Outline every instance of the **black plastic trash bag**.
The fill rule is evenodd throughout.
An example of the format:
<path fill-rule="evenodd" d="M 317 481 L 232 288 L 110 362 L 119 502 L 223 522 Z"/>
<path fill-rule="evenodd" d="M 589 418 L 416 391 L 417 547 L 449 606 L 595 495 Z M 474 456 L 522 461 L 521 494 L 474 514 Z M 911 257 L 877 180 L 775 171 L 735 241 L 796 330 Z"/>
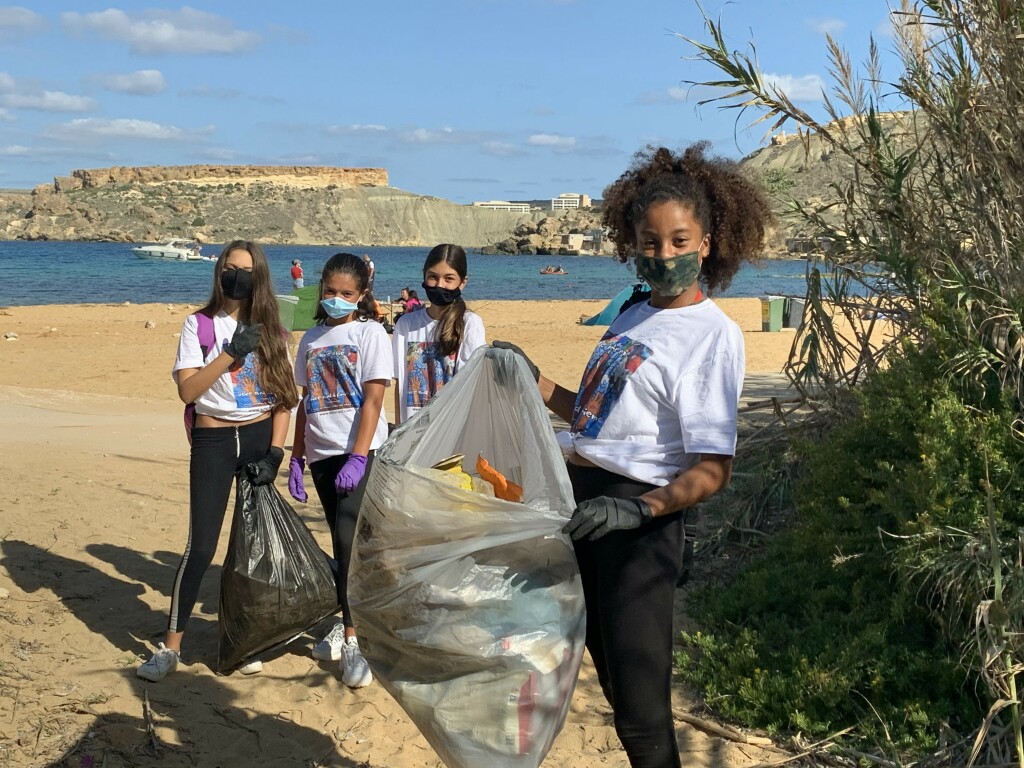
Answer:
<path fill-rule="evenodd" d="M 253 486 L 246 478 L 239 478 L 229 546 L 222 573 L 219 606 L 219 649 L 218 672 L 225 674 L 256 656 L 295 638 L 338 610 L 337 592 L 328 557 L 320 548 L 306 526 L 273 485 Z"/>
<path fill-rule="evenodd" d="M 393 433 L 377 452 L 361 508 L 349 574 L 349 601 L 362 650 L 378 680 L 399 703 L 449 768 L 538 768 L 566 718 L 582 655 L 585 636 L 584 600 L 579 572 L 569 538 L 560 531 L 573 509 L 572 489 L 545 407 L 526 364 L 509 351 L 487 348 L 476 351 L 466 366 L 427 405 Z M 524 491 L 521 504 L 481 492 L 470 474 L 478 454 Z M 434 466 L 463 453 L 466 484 Z"/>

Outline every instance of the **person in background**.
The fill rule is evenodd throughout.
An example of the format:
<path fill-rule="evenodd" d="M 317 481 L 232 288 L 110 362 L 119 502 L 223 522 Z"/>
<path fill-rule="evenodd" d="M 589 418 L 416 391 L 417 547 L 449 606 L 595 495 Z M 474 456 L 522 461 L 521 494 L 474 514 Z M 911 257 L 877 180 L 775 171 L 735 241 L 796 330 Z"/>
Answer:
<path fill-rule="evenodd" d="M 256 243 L 235 239 L 220 254 L 214 268 L 212 296 L 204 307 L 183 322 L 173 373 L 181 401 L 195 404 L 195 420 L 191 430 L 191 449 L 189 471 L 189 529 L 187 543 L 173 583 L 167 633 L 155 654 L 136 670 L 139 677 L 156 683 L 176 668 L 179 662 L 184 631 L 197 598 L 202 578 L 214 558 L 232 484 L 244 469 L 253 485 L 273 483 L 283 458 L 291 411 L 298 400 L 266 256 Z M 212 319 L 215 343 L 208 350 L 202 347 L 198 336 L 199 312 Z M 258 672 L 263 665 L 258 659 L 239 668 L 244 675 Z"/>
<path fill-rule="evenodd" d="M 374 284 L 375 274 L 375 266 L 368 253 L 364 253 L 362 258 L 368 269 L 369 275 L 369 289 L 372 293 Z"/>
<path fill-rule="evenodd" d="M 302 387 L 302 402 L 298 409 L 289 468 L 289 492 L 298 502 L 308 501 L 302 478 L 307 461 L 332 537 L 333 554 L 338 566 L 336 585 L 342 616 L 311 653 L 317 660 L 338 661 L 344 685 L 357 689 L 372 683 L 371 671 L 359 648 L 347 597 L 348 571 L 358 514 L 375 451 L 385 441 L 388 429 L 383 407 L 384 391 L 390 384 L 393 367 L 391 344 L 383 325 L 375 320 L 374 298 L 369 290 L 369 273 L 364 261 L 355 255 L 339 252 L 325 263 L 320 283 L 320 301 L 315 317 L 319 323 L 304 334 L 300 342 L 294 370 L 295 382 Z"/>
<path fill-rule="evenodd" d="M 744 376 L 744 347 L 741 329 L 704 295 L 727 287 L 743 261 L 759 258 L 773 217 L 764 191 L 732 161 L 705 157 L 707 145 L 701 142 L 678 154 L 649 146 L 605 193 L 603 218 L 621 260 L 634 259 L 638 275 L 651 286 L 650 298 L 620 313 L 595 349 L 577 391 L 565 389 L 546 377 L 523 355 L 549 408 L 569 423 L 572 448 L 567 464 L 577 506 L 564 530 L 573 540 L 583 584 L 587 610 L 587 643 L 606 697 L 613 710 L 616 731 L 633 768 L 677 768 L 680 764 L 671 706 L 673 598 L 684 563 L 684 511 L 723 489 L 730 480 L 736 441 L 738 403 Z M 496 341 L 493 345 L 524 354 L 514 345 Z"/>
<path fill-rule="evenodd" d="M 405 313 L 396 321 L 392 337 L 395 364 L 394 375 L 397 381 L 395 408 L 396 425 L 405 422 L 415 412 L 426 405 L 468 360 L 475 350 L 486 344 L 484 326 L 479 316 L 467 309 L 461 292 L 468 280 L 466 253 L 459 245 L 442 244 L 435 247 L 428 253 L 423 268 L 423 287 L 430 302 L 426 311 L 415 311 L 414 303 L 422 307 L 415 295 L 415 291 L 409 290 Z"/>
<path fill-rule="evenodd" d="M 304 287 L 304 282 L 303 271 L 301 265 L 301 261 L 297 259 L 292 260 L 292 264 L 290 272 L 294 289 L 300 289 Z"/>

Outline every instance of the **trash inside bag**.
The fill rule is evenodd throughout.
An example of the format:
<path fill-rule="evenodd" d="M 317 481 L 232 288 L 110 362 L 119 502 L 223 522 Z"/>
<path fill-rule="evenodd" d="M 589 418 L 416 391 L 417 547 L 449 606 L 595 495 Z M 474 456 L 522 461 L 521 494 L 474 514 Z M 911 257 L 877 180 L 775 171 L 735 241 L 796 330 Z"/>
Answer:
<path fill-rule="evenodd" d="M 320 548 L 309 530 L 272 484 L 253 486 L 246 478 L 239 478 L 228 552 L 222 570 L 219 609 L 219 649 L 218 672 L 225 674 L 253 657 L 292 640 L 338 610 L 337 592 L 329 558 Z"/>
<path fill-rule="evenodd" d="M 360 512 L 349 575 L 349 600 L 361 647 L 377 678 L 400 704 L 449 768 L 538 768 L 565 720 L 581 660 L 585 634 L 584 598 L 571 542 L 561 531 L 574 505 L 569 478 L 535 382 L 522 360 L 509 351 L 483 347 L 427 406 L 398 428 L 377 453 Z M 505 495 L 521 493 L 521 504 L 495 496 L 496 483 Z"/>

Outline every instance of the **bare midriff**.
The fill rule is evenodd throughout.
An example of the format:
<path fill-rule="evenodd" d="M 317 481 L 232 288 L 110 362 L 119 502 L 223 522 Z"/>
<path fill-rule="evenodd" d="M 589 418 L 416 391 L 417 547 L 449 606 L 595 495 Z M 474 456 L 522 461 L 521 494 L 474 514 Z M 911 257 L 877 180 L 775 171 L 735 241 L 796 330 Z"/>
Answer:
<path fill-rule="evenodd" d="M 200 428 L 213 428 L 238 427 L 256 423 L 270 418 L 272 414 L 269 410 L 253 419 L 245 421 L 230 421 L 217 418 L 212 416 L 196 414 L 195 421 L 195 427 Z"/>

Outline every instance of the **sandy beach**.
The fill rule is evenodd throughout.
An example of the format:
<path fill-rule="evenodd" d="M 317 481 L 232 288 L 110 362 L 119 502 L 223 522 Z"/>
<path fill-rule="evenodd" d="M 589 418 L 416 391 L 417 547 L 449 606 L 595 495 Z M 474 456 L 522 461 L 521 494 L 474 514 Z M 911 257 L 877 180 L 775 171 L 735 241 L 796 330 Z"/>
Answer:
<path fill-rule="evenodd" d="M 216 676 L 218 582 L 228 526 L 191 620 L 180 670 L 157 685 L 136 679 L 135 668 L 164 634 L 172 578 L 186 540 L 188 448 L 181 423 L 181 406 L 169 374 L 182 320 L 199 305 L 127 304 L 13 307 L 0 310 L 0 335 L 16 333 L 17 339 L 0 340 L 0 456 L 5 474 L 0 499 L 0 761 L 3 766 L 369 766 L 376 768 L 434 768 L 443 764 L 379 683 L 354 692 L 342 685 L 335 666 L 309 657 L 313 637 L 294 643 L 255 676 Z M 527 351 L 545 374 L 573 388 L 604 328 L 577 325 L 579 317 L 600 311 L 603 301 L 485 301 L 469 303 L 483 318 L 488 338 L 512 340 Z M 585 661 L 567 722 L 543 765 L 553 767 L 628 766 L 591 667 Z M 731 299 L 718 302 L 745 332 L 750 397 L 773 385 L 788 356 L 794 332 L 762 333 L 758 299 Z M 739 768 L 778 758 L 778 751 L 711 735 L 678 719 L 678 741 L 687 765 Z M 316 504 L 294 505 L 325 548 L 328 529 Z M 700 704 L 688 690 L 675 687 L 678 713 L 701 712 Z M 286 496 L 286 474 L 276 484 Z"/>

